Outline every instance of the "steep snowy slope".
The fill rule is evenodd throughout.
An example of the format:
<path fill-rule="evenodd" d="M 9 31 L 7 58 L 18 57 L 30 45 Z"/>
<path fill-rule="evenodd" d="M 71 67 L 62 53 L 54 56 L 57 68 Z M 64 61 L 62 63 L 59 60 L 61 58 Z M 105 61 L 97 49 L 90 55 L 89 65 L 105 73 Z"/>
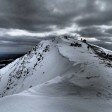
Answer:
<path fill-rule="evenodd" d="M 71 67 L 68 60 L 62 56 L 60 54 L 58 50 L 57 45 L 53 42 L 49 40 L 45 41 L 43 41 L 30 52 L 24 56 L 18 59 L 4 68 L 0 71 L 1 72 L 0 89 L 0 94 L 1 98 L 3 96 L 12 94 L 20 92 L 31 87 L 49 80 L 57 76 L 57 75 L 61 75 L 63 73 L 68 69 Z"/>
<path fill-rule="evenodd" d="M 5 95 L 10 94 L 16 93 L 23 90 L 27 89 L 31 84 L 36 86 L 21 93 L 15 95 L 7 96 L 3 98 L 1 98 L 0 103 L 0 108 L 1 112 L 36 112 L 111 112 L 112 110 L 112 67 L 108 65 L 112 65 L 112 61 L 111 60 L 100 57 L 99 55 L 95 53 L 94 49 L 87 49 L 87 44 L 72 38 L 56 38 L 53 42 L 51 41 L 44 41 L 39 44 L 41 45 L 46 45 L 43 47 L 39 47 L 36 51 L 42 51 L 49 42 L 50 47 L 51 45 L 49 52 L 45 52 L 44 57 L 45 58 L 46 57 L 47 62 L 42 64 L 44 66 L 41 70 L 40 64 L 37 65 L 36 72 L 35 69 L 31 69 L 31 63 L 33 67 L 35 61 L 31 61 L 31 58 L 30 60 L 30 64 L 25 64 L 27 68 L 30 66 L 30 70 L 36 75 L 29 75 L 24 79 L 17 81 L 19 80 L 14 80 L 14 83 L 18 84 L 16 85 L 18 86 L 13 86 L 13 88 L 7 90 Z M 17 62 L 20 63 L 21 61 L 16 60 L 16 61 L 9 65 L 5 68 L 1 70 L 2 76 L 1 81 L 2 87 L 1 85 L 1 90 L 7 86 L 5 85 L 7 81 L 4 83 L 5 80 L 10 78 L 8 72 L 9 71 L 13 71 L 13 67 Z M 39 72 L 42 71 L 42 74 L 44 69 L 46 70 L 46 77 Z M 24 84 L 25 85 L 20 87 L 23 89 L 19 89 L 19 85 Z M 31 54 L 33 54 L 33 56 L 38 56 L 34 54 L 34 49 Z M 20 67 L 16 67 L 16 71 L 20 69 Z M 51 64 L 45 64 L 50 61 L 48 60 L 53 61 L 49 63 Z M 29 60 L 28 55 L 23 58 L 27 57 L 29 62 Z M 53 70 L 55 66 L 57 66 L 54 71 Z M 31 76 L 35 76 L 32 79 Z M 34 82 L 35 77 L 37 77 L 35 81 Z M 51 59 L 51 55 L 52 57 L 54 59 Z M 43 77 L 38 77 L 41 75 Z M 103 48 L 99 48 L 99 50 L 101 49 Z M 12 75 L 16 76 L 16 74 Z M 41 50 L 38 49 L 41 48 Z M 36 58 L 33 59 L 36 60 Z M 57 60 L 58 57 L 58 62 Z"/>

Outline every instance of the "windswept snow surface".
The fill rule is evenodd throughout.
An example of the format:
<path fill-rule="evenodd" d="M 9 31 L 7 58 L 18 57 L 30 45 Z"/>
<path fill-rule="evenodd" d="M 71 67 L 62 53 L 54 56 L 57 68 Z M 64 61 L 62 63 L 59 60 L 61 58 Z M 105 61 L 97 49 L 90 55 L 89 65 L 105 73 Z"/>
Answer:
<path fill-rule="evenodd" d="M 6 96 L 0 99 L 0 112 L 112 112 L 112 67 L 107 65 L 112 65 L 111 61 L 98 56 L 92 49 L 87 50 L 87 44 L 72 38 L 65 38 L 57 38 L 53 41 L 51 40 L 43 41 L 30 52 L 30 53 L 19 59 L 18 59 L 6 67 L 1 70 L 1 77 L 0 88 L 1 96 Z M 82 47 L 72 46 L 71 43 L 77 43 L 82 45 Z"/>
<path fill-rule="evenodd" d="M 30 52 L 24 56 L 18 59 L 1 70 L 1 74 L 0 89 L 0 93 L 1 97 L 4 96 L 9 95 L 20 92 L 31 87 L 36 85 L 39 84 L 43 83 L 57 76 L 58 75 L 60 75 L 67 71 L 71 66 L 70 62 L 65 58 L 62 57 L 64 56 L 61 56 L 55 43 L 49 40 L 47 41 L 43 41 Z"/>

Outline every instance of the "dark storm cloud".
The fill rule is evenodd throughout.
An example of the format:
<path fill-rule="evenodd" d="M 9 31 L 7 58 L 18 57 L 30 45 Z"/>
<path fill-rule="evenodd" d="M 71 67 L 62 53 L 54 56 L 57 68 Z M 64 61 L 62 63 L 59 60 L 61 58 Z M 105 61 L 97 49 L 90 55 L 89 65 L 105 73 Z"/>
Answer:
<path fill-rule="evenodd" d="M 36 45 L 39 41 L 37 39 L 34 43 L 34 39 L 33 41 L 30 39 L 27 40 L 29 41 L 22 40 L 22 38 L 20 42 L 19 39 L 13 40 L 9 39 L 11 40 L 7 39 L 0 39 L 0 46 L 5 46 L 3 47 L 10 46 L 15 46 L 13 47 L 17 46 L 26 45 L 24 46 L 28 45 L 26 46 L 32 46 Z M 31 41 L 32 41 L 32 42 L 31 43 Z"/>
<path fill-rule="evenodd" d="M 64 0 L 58 0 L 54 1 L 48 0 L 9 0 L 0 0 L 0 26 L 4 28 L 15 28 L 31 30 L 41 31 L 50 30 L 48 27 L 53 25 L 57 25 L 57 27 L 62 27 L 60 28 L 66 27 L 66 26 L 71 24 L 72 23 L 72 19 L 85 12 L 89 9 L 89 12 L 93 12 L 91 11 L 96 10 L 93 6 L 93 2 L 94 1 L 90 0 L 87 2 L 87 0 L 70 0 L 72 1 Z"/>
<path fill-rule="evenodd" d="M 11 28 L 29 29 L 30 30 L 35 29 L 36 25 L 38 25 L 42 23 L 43 19 L 44 17 L 45 19 L 46 12 L 47 12 L 44 6 L 44 4 L 42 0 L 9 0 L 11 1 L 7 0 L 0 0 L 0 25 L 1 27 L 10 28 Z M 44 30 L 44 27 L 43 28 Z"/>
<path fill-rule="evenodd" d="M 74 15 L 72 13 L 64 14 L 64 12 L 62 12 L 61 16 L 60 14 L 56 14 L 56 12 L 52 10 L 56 10 L 49 7 L 50 0 L 9 0 L 0 0 L 0 27 L 5 28 L 15 28 L 31 30 L 42 31 L 48 31 L 52 29 L 47 28 L 52 25 L 53 25 L 65 26 L 67 24 L 71 24 L 67 22 L 69 21 L 67 20 L 71 20 L 71 19 Z M 64 9 L 59 9 L 62 10 L 64 11 Z M 59 6 L 55 7 L 57 8 Z"/>
<path fill-rule="evenodd" d="M 112 28 L 108 29 L 104 32 L 111 34 L 112 34 Z"/>
<path fill-rule="evenodd" d="M 79 31 L 76 32 L 79 33 L 81 36 L 86 37 L 101 37 L 110 36 L 110 35 L 104 32 L 99 28 L 93 27 L 88 27 L 84 28 Z"/>
<path fill-rule="evenodd" d="M 51 32 L 55 30 L 66 29 L 64 28 L 70 27 L 75 24 L 78 28 L 79 29 L 77 32 L 75 28 L 71 30 L 78 33 L 82 36 L 84 37 L 91 38 L 93 37 L 99 40 L 103 45 L 104 41 L 106 42 L 111 41 L 112 33 L 111 29 L 109 28 L 112 24 L 112 0 L 0 0 L 0 28 L 2 28 L 10 31 L 11 27 L 13 29 L 17 29 L 26 30 L 33 33 Z M 29 46 L 34 44 L 39 41 L 34 37 L 30 35 L 31 36 L 18 36 L 8 35 L 4 33 L 4 35 L 0 33 L 0 37 L 1 45 L 6 45 L 6 44 L 11 46 L 16 45 L 29 45 Z M 106 25 L 103 27 L 101 26 Z M 2 31 L 5 32 L 5 30 Z"/>
<path fill-rule="evenodd" d="M 84 26 L 88 27 L 86 26 L 96 25 L 110 25 L 112 21 L 112 14 L 109 10 L 109 12 L 104 12 L 91 14 L 81 18 L 82 19 L 80 19 L 76 21 L 78 25 L 83 27 Z"/>
<path fill-rule="evenodd" d="M 112 5 L 112 0 L 93 0 L 93 2 L 90 0 L 91 1 L 87 0 L 86 8 L 83 10 L 84 14 L 83 14 L 82 18 L 80 18 L 76 20 L 77 24 L 79 24 L 81 26 L 87 26 L 96 25 L 109 24 L 112 20 L 112 12 L 111 14 L 112 10 L 112 6 L 111 3 Z"/>
<path fill-rule="evenodd" d="M 74 19 L 80 16 L 81 18 L 75 20 L 74 22 L 79 25 L 79 27 L 95 25 L 110 24 L 112 19 L 112 12 L 111 14 L 112 9 L 110 3 L 111 5 L 112 1 L 110 0 L 69 0 L 71 1 L 65 0 L 22 0 L 0 0 L 0 27 L 5 28 L 16 28 L 21 29 L 34 30 L 39 32 L 44 31 L 49 31 L 53 30 L 48 27 L 54 25 L 55 25 L 60 28 L 60 27 L 63 28 L 70 25 L 71 24 L 73 24 L 73 19 Z"/>

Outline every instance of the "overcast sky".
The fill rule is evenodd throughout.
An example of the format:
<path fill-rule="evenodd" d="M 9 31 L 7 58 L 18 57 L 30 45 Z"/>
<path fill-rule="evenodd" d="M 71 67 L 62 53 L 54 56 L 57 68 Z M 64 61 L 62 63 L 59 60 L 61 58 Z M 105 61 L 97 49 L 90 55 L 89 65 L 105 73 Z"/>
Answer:
<path fill-rule="evenodd" d="M 19 52 L 17 53 L 23 52 L 29 49 L 33 45 L 37 43 L 39 37 L 43 37 L 54 34 L 66 34 L 66 33 L 75 35 L 74 34 L 76 33 L 83 37 L 87 38 L 90 42 L 97 44 L 104 47 L 112 50 L 112 0 L 0 0 L 0 52 Z"/>

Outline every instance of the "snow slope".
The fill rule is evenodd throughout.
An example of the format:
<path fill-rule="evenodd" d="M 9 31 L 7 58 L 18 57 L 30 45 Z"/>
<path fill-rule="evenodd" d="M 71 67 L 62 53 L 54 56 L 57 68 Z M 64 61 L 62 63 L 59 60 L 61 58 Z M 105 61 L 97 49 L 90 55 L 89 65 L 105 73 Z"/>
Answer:
<path fill-rule="evenodd" d="M 17 93 L 29 88 L 38 84 L 40 84 L 53 78 L 57 76 L 57 75 L 61 75 L 62 73 L 67 72 L 65 71 L 71 67 L 71 65 L 68 60 L 69 59 L 67 59 L 62 56 L 61 56 L 55 43 L 49 40 L 45 41 L 43 41 L 37 46 L 29 53 L 22 57 L 18 59 L 4 68 L 0 70 L 1 74 L 0 89 L 0 95 L 1 97 L 12 94 Z"/>
<path fill-rule="evenodd" d="M 45 41 L 41 42 L 38 48 L 37 47 L 35 52 L 34 48 L 31 53 L 25 56 L 21 59 L 19 59 L 14 62 L 1 70 L 1 85 L 1 92 L 3 96 L 11 94 L 11 95 L 0 99 L 0 112 L 56 112 L 112 112 L 112 67 L 107 65 L 112 63 L 110 60 L 100 57 L 94 53 L 93 49 L 87 49 L 87 44 L 72 38 L 57 38 L 52 41 Z M 17 74 L 15 73 L 22 68 L 19 64 L 23 62 L 25 63 L 25 68 L 27 68 L 31 71 L 32 75 L 28 74 L 25 78 L 23 78 L 24 72 L 21 73 L 21 79 L 14 79 L 14 83 L 16 86 L 12 84 L 8 90 L 6 89 L 7 85 L 6 86 L 7 82 L 10 78 L 12 81 L 12 77 L 10 77 L 10 73 L 13 73 L 14 78 Z M 38 62 L 36 69 L 33 69 L 36 58 L 35 58 L 40 51 L 44 59 L 39 63 Z M 71 46 L 71 43 L 77 43 L 82 45 L 82 47 Z M 49 50 L 50 51 L 44 52 L 46 45 L 50 45 Z M 25 90 L 31 86 L 29 85 L 35 86 L 27 90 Z M 17 92 L 24 91 L 20 93 L 12 95 L 14 93 L 19 93 Z M 40 67 L 41 62 L 43 66 Z M 46 73 L 43 75 L 43 71 Z M 29 61 L 29 63 L 25 62 Z"/>
<path fill-rule="evenodd" d="M 77 91 L 77 87 L 71 83 L 67 81 L 63 80 L 64 79 L 60 77 L 56 77 L 56 78 L 46 83 L 31 89 L 29 89 L 29 90 L 16 95 L 5 97 L 0 100 L 0 111 L 3 112 L 111 112 L 112 108 L 112 101 L 110 100 L 105 100 L 98 97 L 99 98 L 92 98 L 94 97 L 89 98 L 85 98 L 80 95 L 80 90 L 78 89 Z"/>

